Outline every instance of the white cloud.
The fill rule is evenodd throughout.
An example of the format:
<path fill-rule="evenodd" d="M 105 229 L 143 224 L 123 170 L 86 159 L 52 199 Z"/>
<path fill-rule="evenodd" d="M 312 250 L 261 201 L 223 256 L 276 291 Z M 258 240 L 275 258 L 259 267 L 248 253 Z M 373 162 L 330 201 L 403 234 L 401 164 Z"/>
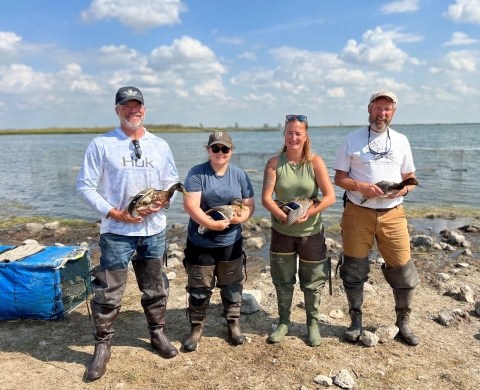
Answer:
<path fill-rule="evenodd" d="M 479 42 L 479 40 L 471 38 L 465 33 L 461 32 L 454 32 L 450 41 L 444 43 L 443 46 L 453 46 L 468 45 L 473 44 Z"/>
<path fill-rule="evenodd" d="M 181 39 L 175 39 L 171 46 L 161 46 L 153 50 L 148 60 L 148 66 L 157 71 L 164 71 L 171 70 L 175 72 L 181 73 L 184 78 L 196 78 L 207 75 L 218 75 L 226 73 L 226 69 L 219 63 L 215 54 L 211 49 L 204 45 L 199 41 L 184 35 Z"/>
<path fill-rule="evenodd" d="M 472 72 L 477 72 L 477 65 L 480 61 L 480 53 L 476 51 L 466 50 L 460 51 L 453 51 L 448 53 L 441 61 L 447 65 L 451 69 L 455 71 Z"/>
<path fill-rule="evenodd" d="M 399 34 L 397 30 L 391 31 L 383 31 L 381 27 L 377 27 L 373 30 L 369 30 L 362 35 L 362 43 L 357 43 L 354 39 L 350 39 L 340 54 L 340 58 L 346 62 L 355 64 L 366 65 L 381 69 L 397 71 L 403 70 L 405 62 L 409 60 L 409 55 L 400 49 L 395 45 L 394 40 L 398 38 Z"/>
<path fill-rule="evenodd" d="M 451 84 L 452 90 L 462 95 L 467 97 L 471 96 L 475 96 L 479 95 L 479 91 L 476 89 L 472 87 L 467 86 L 462 80 L 458 79 L 454 80 L 453 80 Z"/>
<path fill-rule="evenodd" d="M 241 58 L 249 60 L 256 61 L 257 59 L 257 58 L 254 52 L 247 52 L 249 51 L 242 53 L 239 56 L 238 54 L 238 58 Z"/>
<path fill-rule="evenodd" d="M 226 90 L 222 83 L 220 76 L 212 79 L 207 80 L 201 84 L 194 86 L 193 90 L 197 96 L 204 97 L 216 97 L 222 100 L 226 100 Z"/>
<path fill-rule="evenodd" d="M 338 88 L 333 88 L 326 91 L 328 97 L 333 98 L 344 98 L 346 94 L 345 95 L 345 91 L 343 87 L 336 87 Z"/>
<path fill-rule="evenodd" d="M 13 64 L 8 67 L 4 67 L 0 68 L 0 85 L 2 85 L 2 93 L 7 93 L 15 95 L 30 94 L 41 91 L 49 90 L 53 89 L 56 82 L 52 74 L 36 72 L 32 67 L 22 64 Z"/>
<path fill-rule="evenodd" d="M 122 24 L 131 28 L 135 31 L 140 33 L 150 29 L 164 25 L 169 25 L 171 26 L 180 22 L 179 13 L 187 11 L 187 7 L 179 0 L 142 0 L 141 6 L 135 2 L 128 0 L 93 0 L 89 8 L 81 12 L 81 17 L 84 21 L 89 22 L 97 20 L 116 18 Z"/>
<path fill-rule="evenodd" d="M 418 42 L 423 40 L 424 38 L 423 36 L 415 34 L 411 34 L 401 33 L 402 28 L 398 28 L 392 30 L 382 31 L 382 33 L 389 37 L 392 41 L 399 42 Z"/>
<path fill-rule="evenodd" d="M 447 12 L 444 13 L 443 16 L 457 22 L 461 23 L 465 23 L 480 24 L 480 0 L 456 0 L 456 3 L 449 6 Z"/>
<path fill-rule="evenodd" d="M 231 38 L 223 37 L 219 37 L 216 39 L 218 43 L 219 42 L 232 44 L 239 45 L 244 43 L 244 41 L 242 39 L 238 38 Z"/>
<path fill-rule="evenodd" d="M 381 11 L 385 14 L 398 13 L 411 12 L 415 11 L 419 9 L 418 4 L 419 0 L 402 0 L 400 1 L 396 1 L 386 4 L 385 5 L 381 7 Z"/>
<path fill-rule="evenodd" d="M 12 52 L 18 49 L 18 45 L 22 39 L 22 38 L 12 32 L 4 32 L 0 31 L 0 53 L 4 54 L 2 53 Z"/>

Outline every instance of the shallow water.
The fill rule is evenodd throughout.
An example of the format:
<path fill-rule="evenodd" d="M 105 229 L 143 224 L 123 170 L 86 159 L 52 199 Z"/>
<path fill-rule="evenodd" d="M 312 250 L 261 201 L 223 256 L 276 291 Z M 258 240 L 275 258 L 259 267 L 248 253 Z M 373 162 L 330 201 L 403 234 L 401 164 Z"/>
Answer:
<path fill-rule="evenodd" d="M 88 134 L 55 135 L 20 135 L 0 137 L 3 148 L 0 176 L 2 183 L 0 189 L 1 215 L 48 215 L 53 217 L 83 219 L 93 221 L 99 219 L 99 215 L 83 203 L 75 194 L 75 181 L 87 146 L 96 135 Z M 420 207 L 432 205 L 452 205 L 478 208 L 477 183 L 480 176 L 478 164 L 480 160 L 480 125 L 431 125 L 427 126 L 399 126 L 394 128 L 409 138 L 417 171 L 416 175 L 421 185 L 404 199 L 405 204 Z M 254 186 L 257 208 L 254 216 L 268 216 L 267 212 L 261 205 L 261 189 L 264 167 L 268 158 L 278 153 L 283 141 L 283 132 L 231 132 L 236 147 L 231 161 L 246 170 Z M 165 133 L 157 134 L 168 142 L 172 150 L 181 181 L 183 181 L 189 169 L 207 159 L 207 154 L 204 147 L 208 138 L 208 133 Z M 309 131 L 314 152 L 321 155 L 325 161 L 332 179 L 334 175 L 332 165 L 342 141 L 353 128 L 313 128 Z M 178 201 L 166 212 L 170 222 L 185 223 L 189 220 L 183 210 L 182 203 Z M 327 217 L 341 217 L 343 189 L 336 187 L 337 203 L 323 213 Z"/>

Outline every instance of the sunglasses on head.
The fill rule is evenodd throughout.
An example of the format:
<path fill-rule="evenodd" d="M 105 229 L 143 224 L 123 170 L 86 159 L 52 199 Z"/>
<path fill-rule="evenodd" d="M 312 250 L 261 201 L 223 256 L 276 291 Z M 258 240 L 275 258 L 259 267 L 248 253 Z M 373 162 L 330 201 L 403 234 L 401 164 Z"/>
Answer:
<path fill-rule="evenodd" d="M 226 146 L 213 145 L 209 148 L 211 149 L 213 153 L 217 153 L 220 152 L 221 149 L 222 153 L 227 154 L 230 152 L 231 148 Z"/>
<path fill-rule="evenodd" d="M 297 115 L 289 114 L 291 115 L 286 115 L 286 120 L 289 121 L 297 120 L 301 122 L 303 122 L 307 121 L 307 117 L 304 115 Z"/>

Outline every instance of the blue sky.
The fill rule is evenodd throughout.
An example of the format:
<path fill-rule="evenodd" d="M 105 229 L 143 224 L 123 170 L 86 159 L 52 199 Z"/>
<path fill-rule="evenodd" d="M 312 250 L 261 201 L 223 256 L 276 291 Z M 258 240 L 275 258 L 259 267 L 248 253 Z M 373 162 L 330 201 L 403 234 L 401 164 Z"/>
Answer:
<path fill-rule="evenodd" d="M 114 112 L 114 95 L 119 86 L 135 85 L 142 90 L 147 108 L 146 123 L 216 126 L 249 126 L 278 125 L 288 113 L 306 114 L 312 125 L 363 124 L 367 121 L 367 106 L 370 95 L 378 89 L 389 89 L 397 94 L 399 101 L 394 123 L 431 123 L 480 122 L 480 0 L 399 0 L 395 1 L 321 0 L 241 0 L 144 0 L 140 2 L 129 0 L 21 1 L 0 1 L 0 129 L 19 128 L 115 126 L 118 122 Z"/>

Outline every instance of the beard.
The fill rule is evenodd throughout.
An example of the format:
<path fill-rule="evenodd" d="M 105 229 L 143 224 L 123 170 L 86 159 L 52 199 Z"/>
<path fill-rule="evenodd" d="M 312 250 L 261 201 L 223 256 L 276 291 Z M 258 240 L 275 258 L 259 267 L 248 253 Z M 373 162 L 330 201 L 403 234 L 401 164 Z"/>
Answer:
<path fill-rule="evenodd" d="M 370 114 L 369 116 L 369 120 L 370 128 L 374 131 L 378 133 L 382 133 L 386 131 L 388 127 L 391 122 L 391 117 L 390 120 L 385 117 L 378 118 L 383 120 L 383 122 L 379 123 L 375 122 L 377 118 Z"/>
<path fill-rule="evenodd" d="M 120 120 L 121 124 L 128 128 L 133 129 L 131 130 L 136 130 L 143 126 L 144 117 L 142 116 L 141 118 L 135 117 L 130 120 L 129 121 L 126 117 L 120 118 Z"/>

